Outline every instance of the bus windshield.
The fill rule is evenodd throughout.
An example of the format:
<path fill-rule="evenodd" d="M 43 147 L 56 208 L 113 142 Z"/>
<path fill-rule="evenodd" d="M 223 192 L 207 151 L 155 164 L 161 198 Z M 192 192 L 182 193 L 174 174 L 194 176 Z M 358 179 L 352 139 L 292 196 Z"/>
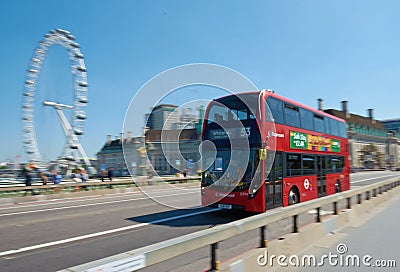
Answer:
<path fill-rule="evenodd" d="M 218 181 L 215 185 L 218 187 L 235 187 L 234 191 L 239 191 L 248 189 L 253 179 L 258 173 L 257 169 L 259 164 L 259 159 L 257 149 L 251 148 L 249 152 L 249 160 L 244 172 L 239 169 L 245 168 L 239 164 L 241 164 L 243 160 L 237 161 L 231 160 L 231 155 L 236 158 L 241 157 L 237 154 L 243 153 L 243 150 L 227 150 L 229 149 L 218 150 L 215 158 L 203 153 L 203 158 L 205 165 L 210 165 L 202 174 L 202 186 L 205 187 L 213 184 Z M 230 168 L 228 172 L 228 164 Z"/>

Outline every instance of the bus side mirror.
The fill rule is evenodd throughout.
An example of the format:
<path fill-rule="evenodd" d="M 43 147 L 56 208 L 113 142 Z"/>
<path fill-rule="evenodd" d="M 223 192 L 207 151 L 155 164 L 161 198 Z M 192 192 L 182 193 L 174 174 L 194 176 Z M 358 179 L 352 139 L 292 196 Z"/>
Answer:
<path fill-rule="evenodd" d="M 260 160 L 266 160 L 267 158 L 267 149 L 259 149 L 259 156 Z"/>

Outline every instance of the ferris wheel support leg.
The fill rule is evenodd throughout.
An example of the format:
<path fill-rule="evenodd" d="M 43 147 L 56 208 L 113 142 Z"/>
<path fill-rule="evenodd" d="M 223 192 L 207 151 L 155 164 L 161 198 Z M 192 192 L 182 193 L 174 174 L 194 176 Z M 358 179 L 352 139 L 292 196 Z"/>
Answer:
<path fill-rule="evenodd" d="M 96 174 L 95 170 L 91 165 L 90 161 L 87 156 L 85 151 L 84 150 L 77 137 L 74 133 L 72 128 L 70 124 L 66 118 L 62 110 L 61 109 L 56 107 L 56 110 L 61 122 L 65 135 L 67 139 L 67 143 L 69 142 L 75 144 L 78 148 L 79 152 L 81 155 L 87 167 L 90 174 Z M 76 159 L 78 159 L 77 157 L 76 155 Z"/>

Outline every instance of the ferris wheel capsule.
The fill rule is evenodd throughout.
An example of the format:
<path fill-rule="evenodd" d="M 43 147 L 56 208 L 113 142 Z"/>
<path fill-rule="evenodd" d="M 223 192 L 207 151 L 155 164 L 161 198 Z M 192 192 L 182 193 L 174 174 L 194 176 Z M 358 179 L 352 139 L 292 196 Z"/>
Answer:
<path fill-rule="evenodd" d="M 77 118 L 81 120 L 85 120 L 86 118 L 86 114 L 83 112 L 81 112 L 77 114 Z"/>
<path fill-rule="evenodd" d="M 79 86 L 84 87 L 88 87 L 88 83 L 86 82 L 80 81 L 78 84 Z"/>
<path fill-rule="evenodd" d="M 77 66 L 76 69 L 81 72 L 86 72 L 86 68 L 81 66 Z"/>
<path fill-rule="evenodd" d="M 83 59 L 84 58 L 83 54 L 82 54 L 78 52 L 74 54 L 75 57 L 79 59 Z"/>
<path fill-rule="evenodd" d="M 78 129 L 75 129 L 74 131 L 75 135 L 83 135 L 83 131 Z"/>
<path fill-rule="evenodd" d="M 73 149 L 78 149 L 78 145 L 76 144 L 70 144 L 70 148 Z"/>
<path fill-rule="evenodd" d="M 81 103 L 87 103 L 88 102 L 87 97 L 83 96 L 79 97 L 78 101 Z"/>

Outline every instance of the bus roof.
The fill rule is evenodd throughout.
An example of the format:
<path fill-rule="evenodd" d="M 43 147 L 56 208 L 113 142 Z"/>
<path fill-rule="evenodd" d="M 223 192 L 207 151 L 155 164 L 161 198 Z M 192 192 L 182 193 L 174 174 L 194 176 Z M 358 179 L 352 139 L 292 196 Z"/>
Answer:
<path fill-rule="evenodd" d="M 281 96 L 277 94 L 272 91 L 268 90 L 263 90 L 265 97 L 265 99 L 270 96 L 278 99 L 293 105 L 299 107 L 309 110 L 313 112 L 336 120 L 341 122 L 345 122 L 346 121 L 342 119 L 332 115 L 320 110 L 315 109 L 306 105 L 296 102 L 285 97 Z"/>
<path fill-rule="evenodd" d="M 303 109 L 309 110 L 320 115 L 329 117 L 330 118 L 334 119 L 341 122 L 345 122 L 346 121 L 333 115 L 327 113 L 323 111 L 315 109 L 309 106 L 296 102 L 285 97 L 281 96 L 270 90 L 266 89 L 266 90 L 255 91 L 241 92 L 219 97 L 212 100 L 215 101 L 234 95 L 238 95 L 238 96 L 250 94 L 258 94 L 262 93 L 263 94 L 265 99 L 270 96 L 278 99 L 298 107 L 305 108 Z"/>

